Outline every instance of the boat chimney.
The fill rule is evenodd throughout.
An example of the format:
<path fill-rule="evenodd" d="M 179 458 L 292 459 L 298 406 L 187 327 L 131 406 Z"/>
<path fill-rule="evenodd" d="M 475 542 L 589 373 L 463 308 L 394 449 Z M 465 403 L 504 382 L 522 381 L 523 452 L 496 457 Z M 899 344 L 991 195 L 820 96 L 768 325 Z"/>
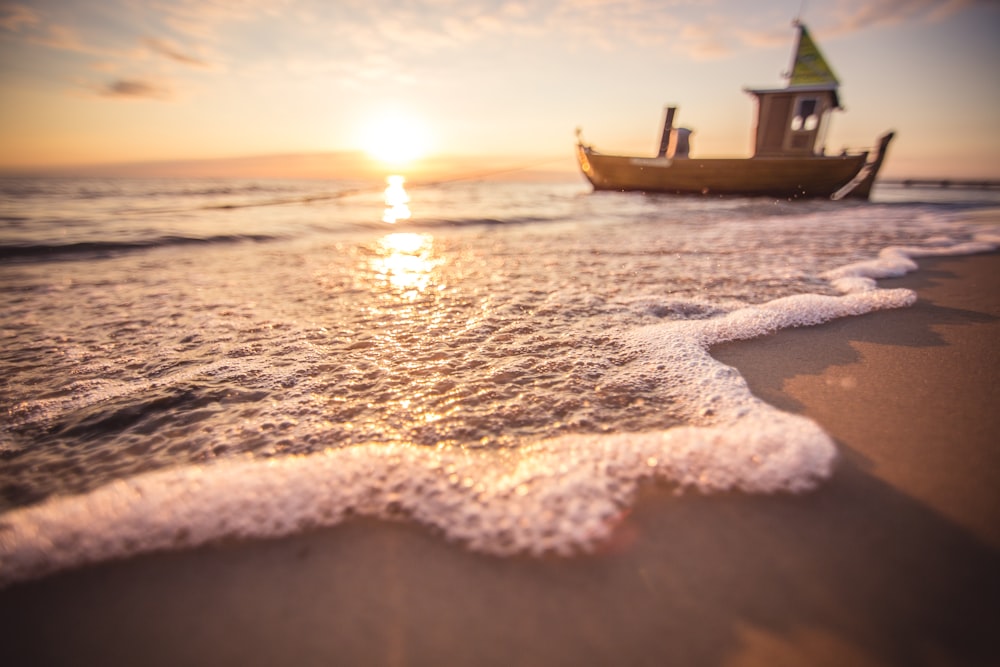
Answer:
<path fill-rule="evenodd" d="M 687 128 L 678 128 L 674 132 L 673 143 L 672 150 L 668 152 L 671 158 L 688 158 L 690 150 L 690 136 L 693 132 Z"/>
<path fill-rule="evenodd" d="M 661 158 L 666 156 L 671 136 L 673 125 L 673 121 L 676 111 L 676 107 L 671 106 L 666 108 L 666 115 L 665 119 L 657 157 Z"/>

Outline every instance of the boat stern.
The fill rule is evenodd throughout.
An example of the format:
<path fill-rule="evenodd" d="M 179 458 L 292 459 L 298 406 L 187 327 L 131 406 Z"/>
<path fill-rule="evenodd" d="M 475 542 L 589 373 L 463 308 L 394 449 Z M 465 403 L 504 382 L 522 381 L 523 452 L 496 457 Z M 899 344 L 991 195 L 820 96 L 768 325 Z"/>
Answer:
<path fill-rule="evenodd" d="M 852 181 L 839 191 L 833 195 L 833 199 L 853 199 L 868 200 L 873 186 L 887 154 L 888 147 L 895 135 L 895 131 L 889 131 L 881 136 L 871 157 Z"/>

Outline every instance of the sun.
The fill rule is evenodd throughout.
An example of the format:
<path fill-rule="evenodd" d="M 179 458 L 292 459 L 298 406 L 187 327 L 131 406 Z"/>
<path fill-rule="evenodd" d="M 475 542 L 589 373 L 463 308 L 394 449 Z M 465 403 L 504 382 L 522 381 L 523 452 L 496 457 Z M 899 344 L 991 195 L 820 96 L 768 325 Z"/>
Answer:
<path fill-rule="evenodd" d="M 402 113 L 392 112 L 373 117 L 366 123 L 362 136 L 362 148 L 369 156 L 382 162 L 394 165 L 403 165 L 414 161 L 424 156 L 429 148 L 430 140 L 427 129 L 416 117 Z"/>

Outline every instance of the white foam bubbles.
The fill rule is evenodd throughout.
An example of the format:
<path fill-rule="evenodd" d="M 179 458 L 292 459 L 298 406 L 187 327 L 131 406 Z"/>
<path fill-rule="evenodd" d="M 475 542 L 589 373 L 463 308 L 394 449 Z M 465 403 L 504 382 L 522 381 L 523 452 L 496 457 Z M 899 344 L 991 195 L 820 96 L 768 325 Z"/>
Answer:
<path fill-rule="evenodd" d="M 736 310 L 711 319 L 666 321 L 629 332 L 626 342 L 636 353 L 635 370 L 666 383 L 681 383 L 692 407 L 689 425 L 660 431 L 560 436 L 511 449 L 487 450 L 375 443 L 280 459 L 244 459 L 162 470 L 115 482 L 80 496 L 53 497 L 39 505 L 13 510 L 0 517 L 0 586 L 68 568 L 158 550 L 188 548 L 226 538 L 262 538 L 286 535 L 311 527 L 334 525 L 353 515 L 411 519 L 435 528 L 449 538 L 489 554 L 585 552 L 607 537 L 643 479 L 653 479 L 704 492 L 735 490 L 751 493 L 802 492 L 813 488 L 832 473 L 836 452 L 831 440 L 812 420 L 780 411 L 754 397 L 739 374 L 708 355 L 711 344 L 756 337 L 788 327 L 812 325 L 840 317 L 912 304 L 912 291 L 875 289 L 873 279 L 912 269 L 910 257 L 994 249 L 987 240 L 970 243 L 886 250 L 877 259 L 833 270 L 827 277 L 843 292 L 841 296 L 796 295 Z"/>
<path fill-rule="evenodd" d="M 826 272 L 823 276 L 842 292 L 847 293 L 872 290 L 876 288 L 874 280 L 901 276 L 916 269 L 917 265 L 913 258 L 940 256 L 952 256 L 988 252 L 996 249 L 998 241 L 997 235 L 985 230 L 975 235 L 974 240 L 957 243 L 946 237 L 938 237 L 930 240 L 924 246 L 889 247 L 881 250 L 877 258 L 854 263 Z"/>
<path fill-rule="evenodd" d="M 304 528 L 336 524 L 351 514 L 389 518 L 408 516 L 478 550 L 501 555 L 523 552 L 566 554 L 589 549 L 610 533 L 616 517 L 632 498 L 641 478 L 659 477 L 704 491 L 738 489 L 750 492 L 803 491 L 830 474 L 834 445 L 813 422 L 758 404 L 758 409 L 723 425 L 605 436 L 567 436 L 536 443 L 515 452 L 466 451 L 456 448 L 424 448 L 401 445 L 367 445 L 284 459 L 230 461 L 214 465 L 169 469 L 115 482 L 82 496 L 57 498 L 6 514 L 0 529 L 0 583 L 4 584 L 79 565 L 158 550 L 192 547 L 222 538 L 259 538 L 286 535 Z"/>

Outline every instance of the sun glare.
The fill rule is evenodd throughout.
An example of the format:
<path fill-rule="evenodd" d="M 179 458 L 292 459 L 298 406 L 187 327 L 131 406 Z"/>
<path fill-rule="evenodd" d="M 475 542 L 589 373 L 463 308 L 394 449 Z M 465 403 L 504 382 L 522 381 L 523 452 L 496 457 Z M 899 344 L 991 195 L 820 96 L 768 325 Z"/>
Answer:
<path fill-rule="evenodd" d="M 429 136 L 425 127 L 415 118 L 401 114 L 387 114 L 372 119 L 365 128 L 362 147 L 368 155 L 382 162 L 394 165 L 402 165 L 424 157 L 429 147 Z"/>
<path fill-rule="evenodd" d="M 403 186 L 405 178 L 399 175 L 392 175 L 387 178 L 387 187 L 384 192 L 385 206 L 383 217 L 383 222 L 394 224 L 398 221 L 410 219 L 411 212 L 408 206 L 410 199 Z"/>

